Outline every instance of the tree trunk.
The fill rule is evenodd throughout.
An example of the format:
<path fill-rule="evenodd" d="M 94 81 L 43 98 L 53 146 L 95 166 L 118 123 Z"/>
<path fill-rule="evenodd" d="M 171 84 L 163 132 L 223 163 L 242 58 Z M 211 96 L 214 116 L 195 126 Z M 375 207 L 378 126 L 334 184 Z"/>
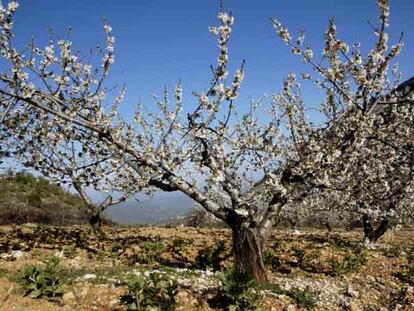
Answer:
<path fill-rule="evenodd" d="M 267 282 L 266 270 L 263 262 L 262 253 L 263 239 L 256 227 L 249 226 L 249 222 L 235 221 L 237 222 L 231 225 L 232 231 L 234 266 L 236 272 L 243 274 L 259 283 L 263 283 Z"/>
<path fill-rule="evenodd" d="M 370 219 L 365 215 L 364 215 L 362 220 L 363 224 L 364 232 L 364 242 L 373 243 L 377 242 L 378 239 L 383 236 L 389 227 L 389 220 L 384 218 L 385 219 L 382 219 L 378 227 L 375 229 L 371 223 Z"/>

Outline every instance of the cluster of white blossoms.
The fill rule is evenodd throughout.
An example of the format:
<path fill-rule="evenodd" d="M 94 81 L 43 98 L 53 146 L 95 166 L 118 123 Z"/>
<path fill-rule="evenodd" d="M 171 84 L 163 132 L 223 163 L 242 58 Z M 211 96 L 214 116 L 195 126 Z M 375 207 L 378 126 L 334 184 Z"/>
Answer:
<path fill-rule="evenodd" d="M 139 104 L 132 120 L 125 119 L 118 112 L 126 92 L 123 88 L 114 98 L 104 84 L 114 61 L 114 40 L 111 27 L 105 23 L 106 48 L 97 50 L 102 56 L 101 65 L 95 68 L 87 58 L 72 52 L 72 43 L 68 40 L 51 41 L 44 49 L 36 47 L 33 40 L 29 45 L 30 53 L 23 54 L 13 46 L 11 29 L 13 13 L 16 5 L 0 10 L 0 55 L 11 68 L 1 74 L 0 103 L 2 121 L 0 131 L 5 134 L 2 143 L 9 152 L 32 167 L 78 187 L 81 191 L 91 185 L 97 190 L 121 192 L 124 198 L 139 191 L 179 191 L 196 201 L 205 209 L 232 226 L 236 235 L 241 229 L 254 228 L 254 234 L 263 236 L 269 233 L 283 207 L 299 204 L 310 207 L 320 205 L 327 192 L 335 195 L 338 208 L 377 218 L 401 215 L 412 187 L 411 162 L 413 131 L 412 101 L 397 96 L 390 86 L 389 69 L 402 46 L 401 41 L 389 50 L 386 31 L 389 12 L 387 1 L 380 0 L 380 25 L 374 29 L 378 40 L 365 58 L 359 44 L 349 45 L 338 38 L 335 22 L 331 20 L 325 33 L 325 45 L 321 61 L 317 61 L 311 47 L 305 44 L 305 36 L 302 31 L 294 41 L 287 28 L 274 18 L 273 25 L 284 43 L 317 73 L 317 78 L 306 72 L 301 78 L 314 83 L 326 97 L 318 108 L 321 114 L 313 124 L 302 97 L 299 78 L 291 72 L 287 77 L 280 92 L 272 96 L 268 104 L 266 96 L 252 101 L 244 113 L 238 113 L 236 104 L 245 72 L 244 63 L 230 76 L 228 68 L 228 44 L 235 18 L 223 11 L 218 14 L 219 25 L 209 29 L 217 38 L 219 51 L 216 65 L 212 67 L 212 79 L 205 89 L 194 92 L 196 106 L 183 108 L 183 85 L 178 82 L 172 95 L 166 90 L 149 105 Z"/>

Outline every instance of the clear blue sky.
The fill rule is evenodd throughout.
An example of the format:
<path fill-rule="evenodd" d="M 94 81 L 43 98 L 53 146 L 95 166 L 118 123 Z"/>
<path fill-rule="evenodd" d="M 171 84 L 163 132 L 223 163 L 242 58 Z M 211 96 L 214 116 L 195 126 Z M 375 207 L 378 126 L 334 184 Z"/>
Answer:
<path fill-rule="evenodd" d="M 113 27 L 115 38 L 116 58 L 109 84 L 126 84 L 128 88 L 126 103 L 131 109 L 139 98 L 148 103 L 150 92 L 160 92 L 166 84 L 171 89 L 179 78 L 183 79 L 184 89 L 188 95 L 191 90 L 200 90 L 208 86 L 209 78 L 209 65 L 215 62 L 217 49 L 215 40 L 208 31 L 208 26 L 215 24 L 220 0 L 70 0 L 21 0 L 15 26 L 17 43 L 23 44 L 33 35 L 42 43 L 46 42 L 49 28 L 53 28 L 55 33 L 64 35 L 68 26 L 72 26 L 74 46 L 86 52 L 103 40 L 102 17 L 106 18 Z M 236 18 L 230 45 L 230 59 L 234 69 L 244 57 L 247 61 L 246 79 L 242 87 L 241 105 L 250 96 L 257 98 L 264 93 L 269 93 L 280 89 L 282 79 L 288 71 L 303 71 L 303 66 L 298 57 L 293 56 L 277 37 L 269 20 L 270 16 L 275 16 L 289 27 L 292 32 L 302 29 L 307 31 L 307 40 L 314 48 L 315 52 L 320 52 L 323 39 L 323 33 L 330 16 L 336 17 L 340 37 L 350 43 L 358 41 L 372 43 L 374 39 L 366 20 L 376 21 L 378 13 L 375 0 L 249 0 L 225 0 L 225 8 L 231 11 Z M 405 79 L 414 74 L 414 22 L 414 0 L 391 0 L 391 21 L 390 36 L 391 42 L 398 40 L 401 31 L 405 31 L 405 47 L 399 60 Z M 310 103 L 316 98 L 311 90 L 306 93 Z M 190 97 L 186 96 L 187 104 L 190 105 Z"/>

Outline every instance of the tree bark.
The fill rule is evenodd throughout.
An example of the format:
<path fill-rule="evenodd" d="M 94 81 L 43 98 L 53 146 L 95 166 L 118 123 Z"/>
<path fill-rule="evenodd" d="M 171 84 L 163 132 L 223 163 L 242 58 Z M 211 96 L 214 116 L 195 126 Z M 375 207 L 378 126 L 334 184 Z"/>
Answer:
<path fill-rule="evenodd" d="M 267 282 L 266 270 L 263 261 L 262 252 L 263 242 L 263 238 L 256 227 L 252 226 L 247 222 L 237 221 L 231 225 L 232 232 L 234 263 L 234 268 L 236 272 L 245 275 L 259 283 L 263 283 Z"/>
<path fill-rule="evenodd" d="M 388 229 L 389 227 L 389 220 L 385 218 L 381 220 L 379 226 L 376 228 L 374 228 L 369 218 L 365 214 L 362 219 L 363 226 L 364 230 L 364 242 L 374 243 L 378 241 L 379 238 L 383 236 Z"/>

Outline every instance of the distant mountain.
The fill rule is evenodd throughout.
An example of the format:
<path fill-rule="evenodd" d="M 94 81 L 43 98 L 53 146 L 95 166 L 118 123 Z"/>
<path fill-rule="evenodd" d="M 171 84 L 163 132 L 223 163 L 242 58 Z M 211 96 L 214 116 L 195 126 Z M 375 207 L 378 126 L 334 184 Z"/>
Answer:
<path fill-rule="evenodd" d="M 108 208 L 104 213 L 105 217 L 121 224 L 152 224 L 161 223 L 185 214 L 194 209 L 194 202 L 184 195 L 177 193 L 158 193 L 151 197 L 144 197 L 137 200 L 130 200 L 125 202 Z"/>

